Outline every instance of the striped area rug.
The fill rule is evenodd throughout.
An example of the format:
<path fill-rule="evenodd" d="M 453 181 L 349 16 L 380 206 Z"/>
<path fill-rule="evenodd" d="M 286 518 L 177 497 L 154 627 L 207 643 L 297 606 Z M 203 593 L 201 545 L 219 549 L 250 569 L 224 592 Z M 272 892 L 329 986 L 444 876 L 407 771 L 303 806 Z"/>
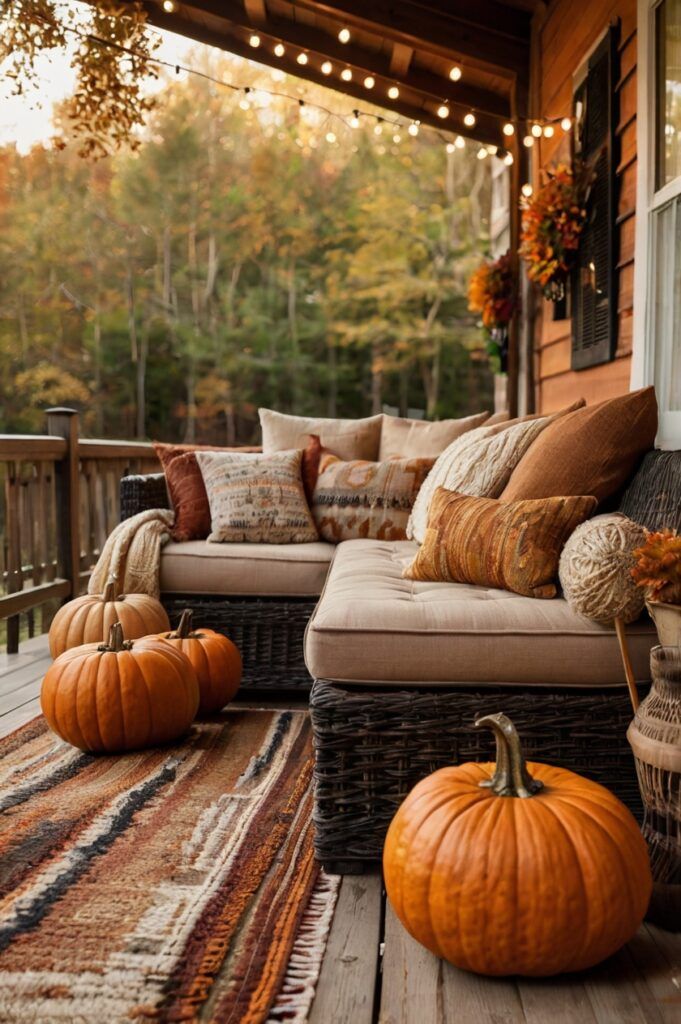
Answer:
<path fill-rule="evenodd" d="M 337 893 L 337 880 L 320 874 L 312 854 L 311 731 L 306 712 L 235 710 L 195 727 L 184 742 L 171 748 L 115 757 L 90 757 L 56 739 L 40 717 L 0 742 L 0 1022 L 105 1024 L 135 1021 L 206 1021 L 227 1024 L 305 1020 L 314 992 Z"/>

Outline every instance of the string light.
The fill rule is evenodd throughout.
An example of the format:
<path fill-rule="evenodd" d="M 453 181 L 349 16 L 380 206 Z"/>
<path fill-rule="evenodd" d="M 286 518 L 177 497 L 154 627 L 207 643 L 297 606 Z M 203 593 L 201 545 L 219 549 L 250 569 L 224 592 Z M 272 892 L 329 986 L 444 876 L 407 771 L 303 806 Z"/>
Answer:
<path fill-rule="evenodd" d="M 449 115 L 449 109 L 447 105 L 443 104 L 437 110 L 438 116 L 442 119 L 446 119 Z"/>
<path fill-rule="evenodd" d="M 298 54 L 296 59 L 297 63 L 302 66 L 307 65 L 308 61 L 308 56 L 304 51 Z"/>
<path fill-rule="evenodd" d="M 476 121 L 475 115 L 471 111 L 465 115 L 464 120 L 464 124 L 469 127 L 473 127 L 475 125 Z"/>
<path fill-rule="evenodd" d="M 458 135 L 455 140 L 454 144 L 456 148 L 461 149 L 465 148 L 466 142 L 464 136 Z"/>
<path fill-rule="evenodd" d="M 360 124 L 359 116 L 359 112 L 355 110 L 352 117 L 350 121 L 350 125 L 353 130 L 359 128 Z"/>
<path fill-rule="evenodd" d="M 455 152 L 456 148 L 455 144 L 451 142 L 450 142 L 446 144 L 446 151 L 448 154 L 452 154 Z"/>
<path fill-rule="evenodd" d="M 503 134 L 508 137 L 513 136 L 515 132 L 514 124 L 507 122 L 503 127 Z"/>
<path fill-rule="evenodd" d="M 245 97 L 239 101 L 239 106 L 241 110 L 246 111 L 250 109 L 250 104 L 247 98 Z"/>
<path fill-rule="evenodd" d="M 522 195 L 526 198 L 530 198 L 533 193 L 533 188 L 531 184 L 525 182 L 521 189 Z"/>
<path fill-rule="evenodd" d="M 373 76 L 370 75 L 365 77 L 363 84 L 366 89 L 373 89 L 375 84 L 375 80 Z"/>
<path fill-rule="evenodd" d="M 418 136 L 419 132 L 419 124 L 414 121 L 408 127 L 408 133 L 413 137 Z"/>
<path fill-rule="evenodd" d="M 331 74 L 333 70 L 333 66 L 331 62 L 327 60 L 322 63 L 321 68 L 322 73 L 327 76 Z"/>
<path fill-rule="evenodd" d="M 395 133 L 392 138 L 394 143 L 397 145 L 401 142 L 401 136 L 397 133 Z"/>
<path fill-rule="evenodd" d="M 344 68 L 341 73 L 341 79 L 347 82 L 351 81 L 353 76 L 351 68 Z"/>
<path fill-rule="evenodd" d="M 252 34 L 249 38 L 249 45 L 254 48 L 258 48 L 260 46 L 261 42 L 260 36 L 256 34 Z"/>
<path fill-rule="evenodd" d="M 282 43 L 277 43 L 274 48 L 274 54 L 278 57 L 283 57 L 285 53 L 285 48 Z"/>
<path fill-rule="evenodd" d="M 399 88 L 393 84 L 388 90 L 388 98 L 395 100 L 399 97 Z"/>
<path fill-rule="evenodd" d="M 486 149 L 489 155 L 499 155 L 500 151 L 498 147 L 494 145 L 487 145 Z"/>
<path fill-rule="evenodd" d="M 565 132 L 569 132 L 572 126 L 571 118 L 566 116 L 560 122 L 562 130 Z"/>
<path fill-rule="evenodd" d="M 541 137 L 542 133 L 542 128 L 540 124 L 536 123 L 532 125 L 530 130 L 532 135 L 536 138 Z"/>
<path fill-rule="evenodd" d="M 379 123 L 377 123 L 374 128 L 374 134 L 378 136 L 382 135 L 382 125 Z"/>
<path fill-rule="evenodd" d="M 523 143 L 527 148 L 531 148 L 534 144 L 534 137 L 531 135 L 526 135 L 523 139 Z"/>
<path fill-rule="evenodd" d="M 329 144 L 333 144 L 336 142 L 337 138 L 334 132 L 333 131 L 329 131 L 325 136 L 326 140 Z"/>
<path fill-rule="evenodd" d="M 488 151 L 485 147 L 481 147 L 478 151 L 477 153 L 477 157 L 480 161 L 481 160 L 485 159 L 488 155 Z"/>
<path fill-rule="evenodd" d="M 163 0 L 163 10 L 168 13 L 172 13 L 175 9 L 175 3 L 171 0 Z"/>
<path fill-rule="evenodd" d="M 350 41 L 351 35 L 349 30 L 346 26 L 340 30 L 338 34 L 338 38 L 341 43 L 346 44 Z"/>
<path fill-rule="evenodd" d="M 548 124 L 543 127 L 543 135 L 547 138 L 553 137 L 555 129 L 553 125 Z"/>
<path fill-rule="evenodd" d="M 508 151 L 504 156 L 503 161 L 506 166 L 511 166 L 514 162 L 513 155 Z"/>
<path fill-rule="evenodd" d="M 449 72 L 449 76 L 450 80 L 457 82 L 462 77 L 462 73 L 461 69 L 458 65 L 454 65 Z"/>

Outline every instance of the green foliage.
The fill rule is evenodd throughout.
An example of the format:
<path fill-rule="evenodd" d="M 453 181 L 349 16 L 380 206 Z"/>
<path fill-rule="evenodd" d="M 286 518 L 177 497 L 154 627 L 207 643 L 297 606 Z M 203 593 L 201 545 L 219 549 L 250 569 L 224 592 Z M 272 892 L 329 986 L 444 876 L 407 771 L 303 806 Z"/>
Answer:
<path fill-rule="evenodd" d="M 92 165 L 70 151 L 35 149 L 24 157 L 8 146 L 0 154 L 0 430 L 40 429 L 46 403 L 74 404 L 88 412 L 87 428 L 98 434 L 225 442 L 254 440 L 259 405 L 322 415 L 363 415 L 386 406 L 440 416 L 466 414 L 490 405 L 492 383 L 474 320 L 466 309 L 466 279 L 487 246 L 485 211 L 489 205 L 489 171 L 467 150 L 447 154 L 442 142 L 427 133 L 395 143 L 388 125 L 376 137 L 373 122 L 356 130 L 285 101 L 266 102 L 257 89 L 272 84 L 268 73 L 241 63 L 238 81 L 252 83 L 254 109 L 241 110 L 238 96 L 197 78 L 169 83 L 158 95 L 150 129 L 138 149 Z M 225 58 L 210 65 L 210 73 L 228 75 L 235 63 Z M 325 141 L 330 129 L 338 142 Z"/>

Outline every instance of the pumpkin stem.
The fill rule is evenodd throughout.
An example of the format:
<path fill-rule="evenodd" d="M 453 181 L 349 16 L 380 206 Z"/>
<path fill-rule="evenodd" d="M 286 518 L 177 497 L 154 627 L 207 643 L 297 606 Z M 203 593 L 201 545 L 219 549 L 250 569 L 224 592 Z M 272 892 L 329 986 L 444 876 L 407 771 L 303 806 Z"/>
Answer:
<path fill-rule="evenodd" d="M 188 638 L 192 632 L 192 610 L 188 608 L 184 608 L 175 634 L 175 638 L 182 639 Z"/>
<path fill-rule="evenodd" d="M 108 579 L 105 585 L 102 597 L 104 602 L 110 602 L 115 600 L 116 580 L 112 574 Z"/>
<path fill-rule="evenodd" d="M 130 650 L 133 646 L 131 641 L 124 639 L 123 629 L 120 622 L 116 622 L 111 625 L 109 632 L 108 642 L 103 644 L 99 645 L 98 650 L 102 652 L 111 652 L 118 653 L 124 650 Z"/>
<path fill-rule="evenodd" d="M 496 767 L 492 779 L 481 781 L 479 786 L 491 788 L 497 796 L 512 796 L 524 798 L 530 797 L 543 787 L 543 783 L 531 776 L 527 770 L 519 736 L 511 720 L 502 713 L 481 717 L 475 723 L 475 728 L 489 728 L 494 732 L 496 740 Z"/>

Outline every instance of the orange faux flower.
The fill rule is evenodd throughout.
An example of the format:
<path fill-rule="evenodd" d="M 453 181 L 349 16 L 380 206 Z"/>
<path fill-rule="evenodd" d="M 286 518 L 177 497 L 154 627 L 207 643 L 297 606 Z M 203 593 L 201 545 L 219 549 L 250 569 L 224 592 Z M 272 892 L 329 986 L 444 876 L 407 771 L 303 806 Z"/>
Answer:
<path fill-rule="evenodd" d="M 676 604 L 681 603 L 681 538 L 675 530 L 666 529 L 656 532 L 646 532 L 646 543 L 632 552 L 637 559 L 637 565 L 631 569 L 631 574 L 637 585 L 647 588 L 650 601 Z"/>

